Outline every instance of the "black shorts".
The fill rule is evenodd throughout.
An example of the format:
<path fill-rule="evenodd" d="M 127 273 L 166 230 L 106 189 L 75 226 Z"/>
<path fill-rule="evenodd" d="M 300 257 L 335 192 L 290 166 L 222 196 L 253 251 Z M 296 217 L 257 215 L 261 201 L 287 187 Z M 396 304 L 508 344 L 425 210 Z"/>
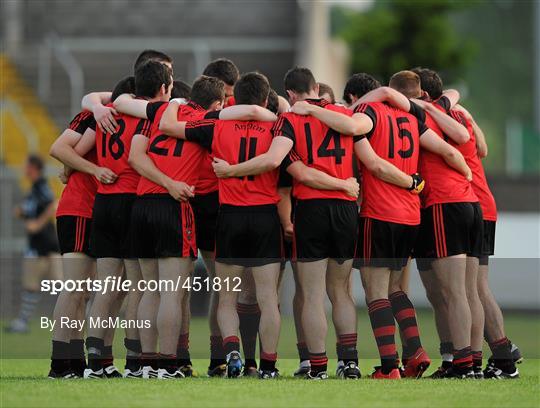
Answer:
<path fill-rule="evenodd" d="M 420 230 L 414 252 L 416 258 L 442 258 L 462 254 L 474 257 L 480 257 L 482 253 L 482 236 L 483 226 L 481 209 L 478 203 L 462 202 L 464 203 L 450 203 L 436 204 L 422 210 Z"/>
<path fill-rule="evenodd" d="M 355 267 L 369 266 L 372 267 L 384 267 L 394 270 L 400 270 L 405 267 L 414 247 L 419 230 L 419 226 L 408 225 L 395 223 L 364 217 L 360 217 L 356 260 L 355 261 Z"/>
<path fill-rule="evenodd" d="M 488 260 L 489 256 L 494 255 L 495 241 L 496 221 L 492 221 L 484 220 L 483 223 L 483 230 L 482 253 L 482 257 L 480 257 L 480 265 L 488 265 Z"/>
<path fill-rule="evenodd" d="M 89 256 L 89 246 L 92 218 L 77 216 L 66 215 L 57 217 L 57 232 L 60 249 L 61 254 L 70 253 L 83 253 Z"/>
<path fill-rule="evenodd" d="M 168 194 L 150 194 L 138 196 L 133 206 L 131 217 L 131 253 L 138 258 L 191 257 L 195 259 L 197 254 L 195 225 L 194 224 L 194 216 L 189 202 L 180 202 L 174 199 Z"/>
<path fill-rule="evenodd" d="M 248 267 L 261 266 L 282 261 L 283 256 L 282 231 L 276 205 L 241 206 L 222 205 L 219 211 L 216 234 L 216 247 L 215 256 L 217 262 Z"/>
<path fill-rule="evenodd" d="M 192 199 L 190 201 L 195 218 L 197 247 L 202 250 L 209 251 L 215 251 L 215 244 L 216 226 L 219 209 L 219 192 L 214 192 L 202 195 L 197 195 Z"/>
<path fill-rule="evenodd" d="M 98 193 L 96 196 L 93 209 L 91 234 L 90 241 L 90 250 L 93 257 L 100 258 L 133 258 L 130 249 L 130 235 L 131 213 L 133 204 L 136 198 L 135 194 L 122 193 L 120 194 L 102 194 Z"/>
<path fill-rule="evenodd" d="M 358 231 L 358 208 L 356 202 L 336 199 L 314 199 L 312 200 L 298 200 L 295 208 L 294 223 L 293 258 L 301 262 L 307 262 L 330 258 L 334 259 L 340 262 L 354 258 Z"/>

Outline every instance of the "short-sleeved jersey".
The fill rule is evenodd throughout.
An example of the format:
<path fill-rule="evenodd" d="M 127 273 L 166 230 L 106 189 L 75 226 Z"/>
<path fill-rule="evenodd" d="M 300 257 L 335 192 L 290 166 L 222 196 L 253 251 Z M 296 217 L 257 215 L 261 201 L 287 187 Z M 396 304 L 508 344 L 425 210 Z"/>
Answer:
<path fill-rule="evenodd" d="M 200 168 L 207 155 L 207 151 L 198 144 L 165 135 L 159 129 L 159 123 L 168 103 L 163 102 L 148 103 L 147 110 L 147 118 L 153 122 L 147 152 L 149 156 L 160 171 L 174 180 L 184 182 L 189 185 L 196 185 L 199 179 Z M 178 115 L 179 121 L 194 121 L 204 119 L 207 112 L 202 107 L 190 102 L 185 105 L 180 105 Z M 142 176 L 137 191 L 137 195 L 167 193 L 167 189 Z"/>
<path fill-rule="evenodd" d="M 60 198 L 55 216 L 65 216 L 67 215 L 91 218 L 92 214 L 93 205 L 99 182 L 96 178 L 89 174 L 77 171 L 74 171 L 70 176 Z M 96 123 L 91 112 L 83 111 L 76 115 L 70 123 L 68 128 L 80 134 L 84 134 L 88 128 L 96 130 Z M 83 157 L 87 160 L 93 163 L 97 163 L 96 150 L 97 149 L 93 148 Z"/>
<path fill-rule="evenodd" d="M 281 114 L 273 129 L 274 137 L 281 136 L 289 138 L 294 144 L 289 156 L 292 162 L 300 160 L 307 166 L 324 172 L 331 176 L 344 180 L 353 176 L 354 137 L 347 135 L 342 135 L 313 116 L 303 116 L 288 112 Z M 295 198 L 303 200 L 314 199 L 338 199 L 350 201 L 356 200 L 342 191 L 328 190 L 318 190 L 293 180 L 293 194 Z M 344 107 L 331 104 L 323 99 L 308 99 L 307 102 L 348 116 L 352 116 L 352 111 Z"/>
<path fill-rule="evenodd" d="M 448 112 L 452 117 L 466 127 L 470 136 L 470 140 L 465 144 L 458 146 L 473 174 L 473 178 L 471 183 L 474 192 L 479 201 L 482 211 L 484 219 L 490 221 L 497 221 L 497 212 L 496 203 L 488 184 L 482 163 L 478 155 L 476 144 L 476 140 L 472 124 L 464 115 L 461 111 L 451 110 Z"/>
<path fill-rule="evenodd" d="M 140 175 L 129 165 L 128 161 L 131 144 L 134 134 L 140 134 L 149 135 L 150 129 L 152 124 L 150 120 L 142 119 L 124 114 L 119 114 L 114 117 L 118 125 L 117 131 L 111 134 L 107 132 L 105 134 L 99 127 L 96 131 L 96 145 L 97 157 L 99 166 L 108 168 L 115 173 L 118 177 L 115 183 L 109 184 L 99 183 L 98 192 L 102 194 L 136 193 Z"/>
<path fill-rule="evenodd" d="M 420 137 L 427 129 L 424 122 L 425 114 L 418 106 L 411 102 L 411 108 L 410 113 L 394 108 L 384 103 L 374 103 L 360 104 L 353 112 L 366 114 L 373 121 L 373 128 L 367 135 L 370 144 L 378 156 L 391 163 L 406 174 L 417 173 L 420 147 Z M 420 202 L 419 197 L 402 188 L 379 179 L 362 164 L 358 163 L 362 176 L 362 200 L 360 212 L 361 216 L 399 224 L 414 225 L 420 224 Z"/>
<path fill-rule="evenodd" d="M 213 156 L 225 160 L 231 164 L 237 164 L 251 159 L 268 151 L 272 141 L 272 130 L 273 122 L 246 121 L 229 121 L 213 119 L 195 122 L 189 122 L 186 126 L 186 140 L 198 143 L 211 151 Z M 219 179 L 219 198 L 220 204 L 227 204 L 237 206 L 247 206 L 277 204 L 279 197 L 277 191 L 278 169 L 257 175 L 233 178 L 225 178 Z"/>
<path fill-rule="evenodd" d="M 437 204 L 459 202 L 477 202 L 478 200 L 474 193 L 471 183 L 459 172 L 448 165 L 441 156 L 426 150 L 422 150 L 419 161 L 419 170 L 426 183 L 421 196 L 423 206 L 427 207 Z M 459 150 L 460 146 L 453 142 L 441 129 L 430 115 L 426 113 L 426 125 L 436 133 L 440 137 Z M 447 97 L 443 97 L 433 104 L 439 109 L 445 111 L 449 106 Z M 468 146 L 461 149 L 469 150 L 475 146 Z M 465 155 L 463 150 L 460 152 Z"/>

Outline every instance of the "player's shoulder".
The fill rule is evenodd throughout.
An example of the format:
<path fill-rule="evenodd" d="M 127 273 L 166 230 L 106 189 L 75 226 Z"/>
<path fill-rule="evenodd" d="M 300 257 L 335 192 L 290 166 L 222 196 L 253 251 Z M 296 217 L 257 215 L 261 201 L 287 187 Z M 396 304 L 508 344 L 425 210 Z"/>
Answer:
<path fill-rule="evenodd" d="M 353 111 L 345 106 L 344 105 L 328 103 L 328 101 L 326 104 L 322 105 L 325 109 L 327 109 L 350 116 L 353 114 Z"/>

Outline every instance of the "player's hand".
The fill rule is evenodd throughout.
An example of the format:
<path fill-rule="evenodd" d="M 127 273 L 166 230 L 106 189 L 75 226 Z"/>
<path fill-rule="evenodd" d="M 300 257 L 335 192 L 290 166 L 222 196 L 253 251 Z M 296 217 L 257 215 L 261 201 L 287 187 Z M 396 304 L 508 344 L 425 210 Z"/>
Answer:
<path fill-rule="evenodd" d="M 216 158 L 214 158 L 212 164 L 215 173 L 218 178 L 226 178 L 230 177 L 229 170 L 230 172 L 230 164 L 226 161 L 222 159 Z"/>
<path fill-rule="evenodd" d="M 283 226 L 284 234 L 284 239 L 288 242 L 292 242 L 293 238 L 294 230 L 293 224 L 292 223 L 286 224 L 288 225 Z"/>
<path fill-rule="evenodd" d="M 118 176 L 112 171 L 109 169 L 105 167 L 97 167 L 97 168 L 94 174 L 95 178 L 100 182 L 104 184 L 111 184 L 115 182 Z"/>
<path fill-rule="evenodd" d="M 416 195 L 420 194 L 425 186 L 425 182 L 424 180 L 419 173 L 415 173 L 411 175 L 412 180 L 412 184 L 411 185 L 408 189 L 411 193 Z"/>
<path fill-rule="evenodd" d="M 97 124 L 102 131 L 113 134 L 117 130 L 118 125 L 113 115 L 117 115 L 117 111 L 114 108 L 101 105 L 97 105 L 94 109 L 93 113 Z"/>
<path fill-rule="evenodd" d="M 360 186 L 356 178 L 352 177 L 345 180 L 345 186 L 344 190 L 347 194 L 348 195 L 354 198 L 358 198 L 360 190 Z"/>
<path fill-rule="evenodd" d="M 467 180 L 467 181 L 471 182 L 473 178 L 471 169 L 467 166 L 467 174 L 465 176 Z"/>
<path fill-rule="evenodd" d="M 180 181 L 174 181 L 173 179 L 167 187 L 169 193 L 175 200 L 180 201 L 186 201 L 195 196 L 194 192 L 195 188 L 194 186 L 190 186 L 185 183 Z"/>
<path fill-rule="evenodd" d="M 69 175 L 67 175 L 64 169 L 61 169 L 58 174 L 58 177 L 62 184 L 66 185 L 69 179 Z"/>
<path fill-rule="evenodd" d="M 291 112 L 301 115 L 305 116 L 311 114 L 311 109 L 310 111 L 311 106 L 308 102 L 304 101 L 297 101 L 291 108 Z"/>
<path fill-rule="evenodd" d="M 39 230 L 39 223 L 35 220 L 29 220 L 25 222 L 25 227 L 28 233 L 29 232 L 31 234 L 37 233 Z"/>

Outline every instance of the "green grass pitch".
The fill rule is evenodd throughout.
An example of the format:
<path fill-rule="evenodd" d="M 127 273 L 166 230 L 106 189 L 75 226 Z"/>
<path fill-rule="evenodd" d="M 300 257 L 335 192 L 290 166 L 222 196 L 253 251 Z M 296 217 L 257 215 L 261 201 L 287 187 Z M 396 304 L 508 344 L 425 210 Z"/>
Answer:
<path fill-rule="evenodd" d="M 342 381 L 334 378 L 321 382 L 311 382 L 290 377 L 296 366 L 294 329 L 291 319 L 284 319 L 279 353 L 281 357 L 278 365 L 283 378 L 273 381 L 262 381 L 255 379 L 210 379 L 203 377 L 173 381 L 143 380 L 66 380 L 55 381 L 47 379 L 50 335 L 35 325 L 29 335 L 14 335 L 2 334 L 0 348 L 2 356 L 0 363 L 0 407 L 123 407 L 151 407 L 155 406 L 178 407 L 338 407 L 346 406 L 395 407 L 540 407 L 540 322 L 536 315 L 506 314 L 506 328 L 513 341 L 518 344 L 525 357 L 525 362 L 519 366 L 521 378 L 513 381 L 429 380 L 374 381 L 367 378 L 376 362 L 376 350 L 366 313 L 362 309 L 359 313 L 359 349 L 361 370 L 364 378 L 357 381 Z M 190 336 L 195 368 L 203 375 L 207 366 L 208 332 L 206 319 L 193 319 Z M 430 312 L 419 312 L 419 320 L 423 341 L 434 361 L 428 373 L 438 366 L 437 340 Z M 330 325 L 328 344 L 331 375 L 335 369 L 334 338 Z M 123 356 L 122 333 L 118 331 L 115 346 L 115 355 Z M 124 361 L 117 359 L 116 364 L 121 368 Z M 489 350 L 484 348 L 485 356 L 489 355 Z"/>

